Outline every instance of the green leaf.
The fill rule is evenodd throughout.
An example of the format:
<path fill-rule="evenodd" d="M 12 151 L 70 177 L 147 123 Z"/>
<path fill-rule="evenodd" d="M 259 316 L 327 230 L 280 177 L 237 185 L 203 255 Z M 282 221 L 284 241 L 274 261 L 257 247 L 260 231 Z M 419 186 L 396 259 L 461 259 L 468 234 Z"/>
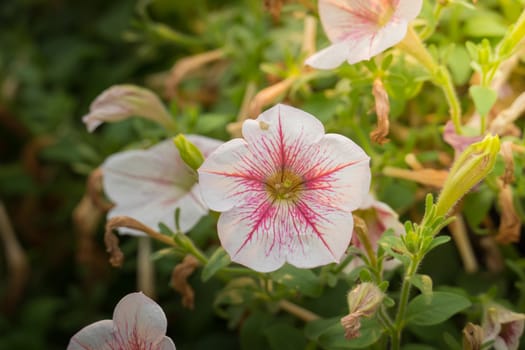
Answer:
<path fill-rule="evenodd" d="M 269 345 L 267 339 L 261 330 L 271 325 L 273 320 L 271 316 L 268 314 L 260 312 L 254 312 L 243 322 L 240 330 L 240 334 L 239 338 L 241 347 L 242 350 L 268 350 Z"/>
<path fill-rule="evenodd" d="M 494 202 L 495 198 L 494 192 L 487 187 L 482 185 L 478 191 L 472 191 L 464 197 L 463 204 L 463 213 L 465 214 L 465 218 L 470 228 L 479 234 L 486 233 L 480 226 L 483 221 L 487 216 Z"/>
<path fill-rule="evenodd" d="M 426 250 L 426 252 L 428 252 L 439 246 L 444 244 L 450 241 L 451 240 L 450 236 L 438 236 L 434 238 L 433 237 L 432 241 Z"/>
<path fill-rule="evenodd" d="M 270 345 L 270 349 L 277 350 L 286 350 L 305 349 L 307 342 L 302 332 L 288 324 L 278 323 L 264 329 L 264 333 Z"/>
<path fill-rule="evenodd" d="M 231 261 L 229 256 L 223 248 L 219 247 L 215 251 L 211 256 L 208 261 L 208 262 L 204 267 L 202 271 L 201 277 L 202 281 L 207 281 L 221 269 L 229 265 Z"/>
<path fill-rule="evenodd" d="M 483 116 L 487 115 L 497 99 L 497 94 L 492 88 L 477 85 L 470 87 L 469 92 L 474 102 L 475 107 L 479 114 Z"/>
<path fill-rule="evenodd" d="M 428 326 L 438 324 L 448 319 L 457 313 L 469 307 L 472 303 L 466 298 L 457 294 L 446 292 L 434 292 L 430 299 L 424 295 L 420 295 L 416 297 L 409 303 L 406 318 L 407 323 L 422 326 Z"/>
<path fill-rule="evenodd" d="M 316 297 L 320 296 L 322 290 L 319 278 L 310 270 L 297 268 L 287 264 L 280 269 L 270 274 L 270 277 L 276 282 L 296 290 L 301 293 L 307 296 Z"/>
<path fill-rule="evenodd" d="M 347 340 L 344 335 L 344 329 L 340 322 L 340 318 L 332 318 L 313 321 L 307 324 L 305 329 L 305 333 L 309 339 L 315 340 L 325 349 L 335 350 L 344 349 L 357 349 L 368 348 L 379 340 L 383 332 L 381 325 L 374 319 L 361 318 L 360 336 L 355 339 Z"/>
<path fill-rule="evenodd" d="M 420 290 L 423 295 L 430 296 L 433 294 L 433 282 L 430 276 L 422 274 L 415 274 L 410 281 L 414 287 L 415 286 L 418 290 Z"/>

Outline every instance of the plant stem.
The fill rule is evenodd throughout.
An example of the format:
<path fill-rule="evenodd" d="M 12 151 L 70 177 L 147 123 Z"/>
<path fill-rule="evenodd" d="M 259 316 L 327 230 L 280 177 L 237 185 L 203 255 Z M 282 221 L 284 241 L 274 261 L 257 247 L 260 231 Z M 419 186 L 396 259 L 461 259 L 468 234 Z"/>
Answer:
<path fill-rule="evenodd" d="M 407 307 L 410 294 L 411 286 L 411 281 L 418 267 L 420 262 L 420 258 L 416 256 L 413 256 L 404 277 L 402 285 L 400 298 L 395 322 L 394 327 L 394 331 L 392 335 L 392 350 L 399 350 L 401 343 L 401 334 L 404 327 L 405 317 Z"/>
<path fill-rule="evenodd" d="M 315 320 L 320 319 L 320 316 L 308 310 L 284 299 L 279 301 L 279 307 L 283 310 L 289 313 L 306 322 L 310 322 Z"/>
<path fill-rule="evenodd" d="M 406 36 L 398 45 L 398 47 L 418 60 L 429 72 L 432 76 L 435 84 L 441 87 L 444 93 L 449 106 L 449 111 L 452 122 L 453 121 L 456 133 L 462 135 L 461 124 L 461 107 L 448 69 L 443 65 L 438 65 L 428 51 L 418 35 L 412 27 L 408 27 Z"/>

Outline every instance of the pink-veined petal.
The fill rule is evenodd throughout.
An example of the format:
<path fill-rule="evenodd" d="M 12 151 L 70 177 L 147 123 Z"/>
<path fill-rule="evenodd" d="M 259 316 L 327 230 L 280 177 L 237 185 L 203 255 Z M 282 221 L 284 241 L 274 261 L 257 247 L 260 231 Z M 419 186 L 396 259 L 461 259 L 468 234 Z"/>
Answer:
<path fill-rule="evenodd" d="M 253 155 L 257 157 L 261 165 L 267 165 L 264 163 L 269 163 L 268 170 L 271 170 L 275 165 L 280 166 L 282 162 L 287 162 L 287 153 L 289 149 L 295 149 L 307 145 L 316 143 L 324 136 L 324 126 L 319 120 L 310 114 L 299 109 L 283 104 L 278 104 L 273 107 L 265 111 L 255 120 L 246 120 L 242 127 L 242 133 Z"/>
<path fill-rule="evenodd" d="M 375 34 L 370 44 L 369 53 L 371 57 L 375 56 L 400 42 L 405 36 L 407 32 L 408 22 L 404 20 L 394 19 L 389 22 Z"/>
<path fill-rule="evenodd" d="M 307 149 L 298 162 L 289 167 L 294 173 L 303 174 L 305 181 L 304 188 L 299 195 L 299 199 L 297 203 L 275 201 L 273 204 L 267 196 L 262 196 L 257 200 L 245 203 L 221 215 L 218 226 L 219 235 L 222 244 L 234 260 L 251 268 L 263 272 L 275 270 L 287 261 L 299 267 L 309 268 L 338 261 L 344 253 L 351 238 L 353 223 L 350 211 L 360 206 L 368 190 L 370 182 L 369 159 L 363 151 L 349 139 L 339 135 L 328 134 L 319 143 Z"/>
<path fill-rule="evenodd" d="M 175 344 L 174 343 L 171 338 L 165 336 L 159 344 L 157 348 L 154 350 L 176 350 Z"/>
<path fill-rule="evenodd" d="M 394 16 L 405 19 L 405 20 L 410 21 L 416 18 L 420 13 L 422 8 L 423 0 L 398 0 L 398 2 Z"/>
<path fill-rule="evenodd" d="M 255 174 L 260 178 L 265 179 L 272 175 L 285 169 L 296 169 L 299 164 L 304 165 L 305 161 L 309 161 L 304 155 L 305 150 L 310 148 L 318 143 L 324 135 L 324 127 L 320 121 L 310 114 L 298 109 L 285 105 L 279 104 L 262 113 L 256 120 L 247 120 L 243 125 L 243 135 L 248 145 L 249 153 L 245 158 L 242 170 Z"/>
<path fill-rule="evenodd" d="M 319 13 L 324 30 L 333 45 L 311 56 L 305 63 L 319 69 L 328 69 L 335 68 L 343 62 L 341 56 L 346 55 L 346 60 L 351 64 L 369 59 L 401 41 L 406 33 L 408 22 L 419 14 L 422 4 L 422 0 L 407 1 L 403 0 L 373 0 L 369 1 L 355 0 L 319 0 Z"/>
<path fill-rule="evenodd" d="M 353 224 L 352 216 L 345 212 L 332 211 L 330 217 L 315 213 L 320 208 L 311 208 L 306 204 L 295 205 L 287 202 L 275 202 L 263 201 L 258 206 L 246 207 L 236 207 L 222 214 L 219 219 L 218 226 L 219 237 L 222 245 L 234 261 L 260 272 L 268 272 L 276 270 L 287 261 L 296 266 L 303 268 L 310 268 L 338 261 L 348 246 L 351 236 L 351 228 Z"/>
<path fill-rule="evenodd" d="M 251 162 L 252 158 L 245 141 L 241 139 L 234 139 L 217 148 L 204 162 L 198 170 L 199 176 L 199 183 L 203 200 L 212 210 L 221 211 L 226 211 L 243 201 L 251 201 L 253 196 L 266 195 L 264 182 L 263 181 L 266 175 L 255 169 L 251 172 L 245 170 L 252 168 Z"/>
<path fill-rule="evenodd" d="M 120 300 L 116 306 L 114 312 L 113 317 L 118 339 L 121 344 L 125 344 L 132 349 L 137 349 L 148 348 L 152 345 L 161 342 L 164 338 L 167 327 L 167 320 L 162 308 L 151 299 L 140 292 L 129 294 Z"/>
<path fill-rule="evenodd" d="M 304 64 L 318 69 L 333 69 L 339 67 L 342 63 L 346 61 L 349 55 L 350 49 L 352 45 L 349 42 L 343 41 L 325 48 L 309 57 Z"/>
<path fill-rule="evenodd" d="M 320 203 L 325 203 L 349 212 L 360 207 L 368 194 L 371 177 L 369 169 L 369 158 L 363 150 L 351 140 L 341 135 L 335 134 L 326 134 L 319 143 L 303 151 L 297 162 L 290 167 L 296 173 L 302 176 L 304 180 L 304 197 Z"/>
<path fill-rule="evenodd" d="M 115 345 L 114 330 L 114 324 L 112 320 L 102 320 L 89 325 L 83 328 L 72 337 L 66 350 L 113 350 Z"/>
<path fill-rule="evenodd" d="M 333 43 L 343 41 L 356 41 L 372 34 L 378 29 L 378 19 L 382 12 L 387 11 L 389 6 L 388 1 L 383 5 L 384 0 L 379 0 L 365 1 L 359 0 L 320 0 L 318 5 L 320 18 L 324 30 L 328 37 Z"/>

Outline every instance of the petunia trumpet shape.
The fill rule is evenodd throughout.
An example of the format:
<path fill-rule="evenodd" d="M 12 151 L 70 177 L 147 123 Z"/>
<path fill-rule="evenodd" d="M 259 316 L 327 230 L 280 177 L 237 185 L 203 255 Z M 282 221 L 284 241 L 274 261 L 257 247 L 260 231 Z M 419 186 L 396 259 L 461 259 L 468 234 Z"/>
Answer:
<path fill-rule="evenodd" d="M 234 261 L 261 272 L 275 271 L 286 262 L 301 268 L 309 268 L 340 261 L 351 240 L 353 223 L 351 211 L 357 209 L 366 197 L 370 183 L 369 158 L 361 148 L 348 138 L 337 134 L 325 134 L 323 124 L 313 116 L 301 110 L 285 105 L 277 105 L 263 113 L 255 120 L 245 120 L 242 129 L 243 139 L 234 139 L 217 148 L 204 162 L 199 171 L 199 180 L 204 200 L 212 210 L 222 212 L 218 222 L 218 233 L 222 245 Z"/>
<path fill-rule="evenodd" d="M 170 138 L 146 150 L 132 150 L 114 154 L 107 159 L 102 166 L 104 191 L 115 205 L 108 214 L 108 218 L 123 215 L 131 217 L 153 228 L 157 227 L 158 223 L 162 222 L 171 228 L 175 229 L 174 214 L 175 208 L 180 208 L 179 224 L 181 231 L 185 232 L 191 229 L 202 217 L 208 213 L 208 208 L 202 201 L 195 172 L 183 162 L 173 142 Z M 206 156 L 219 146 L 222 142 L 202 136 L 188 135 L 187 138 Z M 140 234 L 137 230 L 121 229 L 130 234 Z"/>
<path fill-rule="evenodd" d="M 172 340 L 165 335 L 167 327 L 167 319 L 161 307 L 141 292 L 129 294 L 120 300 L 115 308 L 113 316 L 113 320 L 104 320 L 96 322 L 83 328 L 72 337 L 66 350 L 114 350 L 118 349 L 133 350 L 175 350 L 175 346 Z"/>
<path fill-rule="evenodd" d="M 521 337 L 523 333 L 525 325 L 525 314 L 513 312 L 498 304 L 492 303 L 486 307 L 482 324 L 485 336 L 484 343 L 488 343 L 490 341 L 494 341 L 493 346 L 495 350 L 517 350 L 519 346 Z"/>
<path fill-rule="evenodd" d="M 332 45 L 318 52 L 306 60 L 305 64 L 320 69 L 333 69 L 342 64 L 345 60 L 352 64 L 369 59 L 400 42 L 406 34 L 409 22 L 417 16 L 421 10 L 423 0 L 318 0 L 320 18 L 324 29 Z"/>

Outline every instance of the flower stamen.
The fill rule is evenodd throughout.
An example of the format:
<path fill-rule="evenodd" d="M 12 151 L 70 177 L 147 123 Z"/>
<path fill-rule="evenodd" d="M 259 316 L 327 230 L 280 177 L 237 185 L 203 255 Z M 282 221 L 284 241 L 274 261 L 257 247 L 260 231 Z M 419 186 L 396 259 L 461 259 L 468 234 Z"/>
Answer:
<path fill-rule="evenodd" d="M 273 174 L 267 178 L 265 182 L 267 191 L 270 196 L 273 200 L 290 200 L 294 202 L 297 200 L 302 190 L 303 178 L 299 175 L 287 169 L 284 169 Z"/>

